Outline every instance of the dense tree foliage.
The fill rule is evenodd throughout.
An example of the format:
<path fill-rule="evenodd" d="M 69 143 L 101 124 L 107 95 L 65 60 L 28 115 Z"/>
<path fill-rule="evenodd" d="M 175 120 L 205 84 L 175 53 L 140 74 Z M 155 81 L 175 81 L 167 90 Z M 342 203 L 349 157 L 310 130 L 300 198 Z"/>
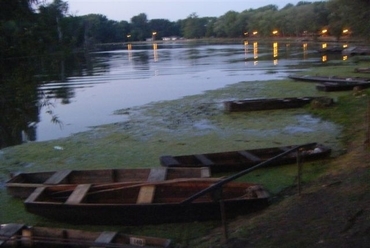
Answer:
<path fill-rule="evenodd" d="M 195 13 L 190 14 L 186 19 L 174 22 L 164 19 L 158 19 L 148 20 L 147 15 L 142 13 L 132 17 L 130 21 L 118 21 L 109 20 L 106 16 L 98 14 L 91 14 L 83 16 L 68 15 L 68 2 L 61 0 L 54 0 L 50 3 L 36 0 L 0 0 L 0 50 L 2 57 L 11 57 L 20 54 L 37 54 L 42 51 L 47 53 L 82 48 L 89 48 L 92 44 L 134 41 L 144 41 L 153 37 L 153 31 L 157 40 L 167 37 L 201 38 L 207 37 L 233 38 L 253 35 L 253 32 L 258 32 L 258 36 L 268 37 L 272 36 L 272 31 L 277 30 L 280 36 L 301 36 L 307 34 L 317 35 L 323 27 L 328 28 L 329 34 L 338 37 L 342 35 L 343 29 L 349 29 L 353 36 L 369 38 L 370 30 L 370 0 L 332 0 L 316 2 L 300 1 L 296 5 L 290 4 L 280 9 L 275 5 L 269 5 L 256 9 L 247 9 L 241 12 L 230 11 L 219 17 L 200 17 Z"/>

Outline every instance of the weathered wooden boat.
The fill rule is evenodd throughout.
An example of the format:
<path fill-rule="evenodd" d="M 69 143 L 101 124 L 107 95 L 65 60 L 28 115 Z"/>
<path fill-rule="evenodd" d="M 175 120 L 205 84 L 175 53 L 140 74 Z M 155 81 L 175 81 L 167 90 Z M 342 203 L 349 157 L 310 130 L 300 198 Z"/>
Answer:
<path fill-rule="evenodd" d="M 328 54 L 338 53 L 342 53 L 342 52 L 344 48 L 341 46 L 335 46 L 331 47 L 321 48 L 317 50 L 319 53 Z"/>
<path fill-rule="evenodd" d="M 249 99 L 233 101 L 225 101 L 224 103 L 225 111 L 228 112 L 254 111 L 265 110 L 282 109 L 295 108 L 299 108 L 311 103 L 314 99 L 321 102 L 325 102 L 329 105 L 333 103 L 333 99 L 326 97 L 287 97 L 287 98 L 253 99 Z"/>
<path fill-rule="evenodd" d="M 237 182 L 230 182 L 222 186 L 222 190 L 216 190 L 203 195 L 190 203 L 182 203 L 187 199 L 200 191 L 217 183 L 220 179 L 211 178 L 207 179 L 177 179 L 160 182 L 145 183 L 119 187 L 115 185 L 110 188 L 101 189 L 88 184 L 81 184 L 72 188 L 62 189 L 62 186 L 50 186 L 37 188 L 24 202 L 26 210 L 31 213 L 60 221 L 81 224 L 137 225 L 214 220 L 221 219 L 220 198 L 223 203 L 225 214 L 228 218 L 258 210 L 268 206 L 268 194 L 261 185 L 256 184 Z"/>
<path fill-rule="evenodd" d="M 369 47 L 361 46 L 352 46 L 354 47 L 349 47 L 345 49 L 343 49 L 342 54 L 345 55 L 349 56 L 362 55 L 370 55 L 370 49 Z"/>
<path fill-rule="evenodd" d="M 366 83 L 355 83 L 351 82 L 345 83 L 325 82 L 316 85 L 316 89 L 322 91 L 330 92 L 335 91 L 348 91 L 356 89 L 361 89 L 370 88 L 370 82 Z"/>
<path fill-rule="evenodd" d="M 26 198 L 38 187 L 49 185 L 65 185 L 88 184 L 110 184 L 127 182 L 158 181 L 169 180 L 179 178 L 201 178 L 210 177 L 210 172 L 209 168 L 168 168 L 159 167 L 157 168 L 118 169 L 106 169 L 84 170 L 70 170 L 52 171 L 28 173 L 19 173 L 8 180 L 5 185 L 9 194 L 15 197 Z"/>
<path fill-rule="evenodd" d="M 365 67 L 363 68 L 355 68 L 355 70 L 353 71 L 360 73 L 370 73 L 370 67 Z"/>
<path fill-rule="evenodd" d="M 206 166 L 210 168 L 211 172 L 212 173 L 238 171 L 248 168 L 265 161 L 277 155 L 294 147 L 295 146 L 284 146 L 280 147 L 276 147 L 257 149 L 234 151 L 219 152 L 215 153 L 172 156 L 166 155 L 160 157 L 160 162 L 162 166 L 169 167 L 202 167 Z M 300 153 L 305 161 L 321 159 L 329 156 L 331 152 L 330 148 L 321 144 L 313 144 Z M 294 163 L 296 162 L 297 152 L 295 151 L 273 162 L 270 166 Z"/>
<path fill-rule="evenodd" d="M 346 84 L 351 82 L 352 83 L 368 83 L 370 82 L 370 78 L 358 77 L 347 77 L 327 76 L 321 76 L 301 75 L 289 75 L 288 77 L 291 79 L 299 81 L 312 82 L 317 82 L 322 83 L 327 82 L 344 83 Z"/>
<path fill-rule="evenodd" d="M 84 248 L 111 247 L 123 248 L 132 247 L 130 248 L 139 247 L 164 248 L 168 248 L 172 247 L 172 241 L 169 239 L 124 234 L 120 232 L 105 231 L 101 232 L 96 232 L 73 229 L 67 229 L 36 226 L 28 226 L 24 224 L 12 223 L 0 225 L 0 247 L 16 247 L 41 248 L 59 247 L 63 248 L 76 247 Z"/>

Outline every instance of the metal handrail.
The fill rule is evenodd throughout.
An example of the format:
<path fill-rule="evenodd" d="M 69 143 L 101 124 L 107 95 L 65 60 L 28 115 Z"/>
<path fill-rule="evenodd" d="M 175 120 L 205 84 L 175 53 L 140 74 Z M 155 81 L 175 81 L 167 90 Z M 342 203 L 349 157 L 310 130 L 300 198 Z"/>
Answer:
<path fill-rule="evenodd" d="M 278 155 L 258 164 L 252 167 L 239 172 L 216 183 L 204 189 L 193 195 L 181 202 L 181 204 L 188 204 L 207 193 L 221 187 L 225 184 L 238 178 L 258 168 L 265 166 L 286 155 L 297 150 L 305 147 L 312 146 L 316 145 L 318 143 L 309 143 L 307 144 L 299 145 L 292 148 Z"/>

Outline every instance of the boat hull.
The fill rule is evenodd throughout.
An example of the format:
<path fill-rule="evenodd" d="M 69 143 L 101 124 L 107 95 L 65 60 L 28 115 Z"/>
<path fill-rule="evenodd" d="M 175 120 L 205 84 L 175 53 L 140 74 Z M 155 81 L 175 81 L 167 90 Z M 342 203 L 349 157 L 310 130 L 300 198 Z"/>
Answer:
<path fill-rule="evenodd" d="M 356 77 L 338 77 L 332 76 L 334 77 L 328 76 L 318 76 L 302 75 L 304 76 L 298 75 L 291 75 L 287 77 L 289 78 L 297 81 L 312 82 L 316 82 L 323 83 L 327 82 L 342 83 L 348 84 L 349 83 L 368 83 L 370 82 L 370 78 Z"/>
<path fill-rule="evenodd" d="M 25 204 L 27 211 L 31 213 L 62 222 L 78 224 L 111 225 L 117 225 L 132 226 L 154 224 L 173 223 L 216 220 L 221 220 L 220 202 L 209 202 L 207 203 L 193 203 L 188 205 L 174 204 L 152 204 L 148 206 L 134 205 L 97 205 L 91 206 L 82 204 L 77 206 L 57 204 Z M 225 202 L 225 209 L 227 218 L 233 218 L 239 215 L 242 215 L 263 209 L 269 205 L 266 199 L 256 199 L 245 201 L 229 201 Z"/>
<path fill-rule="evenodd" d="M 172 241 L 169 239 L 160 238 L 137 235 L 124 234 L 119 232 L 109 231 L 96 232 L 74 229 L 55 228 L 51 227 L 31 226 L 15 223 L 10 223 L 0 225 L 0 247 L 16 247 L 51 248 L 49 247 L 58 248 L 77 247 L 81 248 L 104 247 L 140 247 L 163 248 L 167 248 L 172 247 Z"/>
<path fill-rule="evenodd" d="M 297 97 L 295 98 L 283 98 L 261 99 L 240 100 L 236 101 L 224 101 L 224 107 L 226 112 L 234 112 L 251 111 L 270 110 L 279 109 L 300 108 L 305 106 L 309 104 L 314 100 L 324 101 L 330 104 L 333 104 L 333 99 L 324 97 Z"/>
<path fill-rule="evenodd" d="M 210 167 L 211 173 L 228 172 L 234 172 L 244 170 L 263 162 L 284 152 L 294 147 L 295 146 L 285 146 L 281 147 L 277 147 L 247 150 L 200 154 L 184 155 L 174 156 L 166 155 L 160 157 L 160 162 L 162 166 L 169 167 Z M 331 153 L 331 149 L 330 148 L 320 144 L 315 144 L 300 153 L 304 161 L 312 161 L 329 157 Z M 296 163 L 297 157 L 297 152 L 295 151 L 269 164 L 269 166 L 273 166 Z"/>
<path fill-rule="evenodd" d="M 257 184 L 237 182 L 230 182 L 220 188 L 214 189 L 210 192 L 189 203 L 183 203 L 185 200 L 220 181 L 219 179 L 185 179 L 171 181 L 121 187 L 101 190 L 85 185 L 78 185 L 72 191 L 64 190 L 59 187 L 45 187 L 37 188 L 24 202 L 25 207 L 28 212 L 58 221 L 79 224 L 114 225 L 139 225 L 186 222 L 216 220 L 221 220 L 221 204 L 223 204 L 226 218 L 230 218 L 260 210 L 268 206 L 269 195 L 263 187 Z"/>
<path fill-rule="evenodd" d="M 356 88 L 361 89 L 370 88 L 370 83 L 339 83 L 327 82 L 325 83 L 317 84 L 316 87 L 317 90 L 328 92 L 341 91 L 350 91 L 355 89 Z"/>

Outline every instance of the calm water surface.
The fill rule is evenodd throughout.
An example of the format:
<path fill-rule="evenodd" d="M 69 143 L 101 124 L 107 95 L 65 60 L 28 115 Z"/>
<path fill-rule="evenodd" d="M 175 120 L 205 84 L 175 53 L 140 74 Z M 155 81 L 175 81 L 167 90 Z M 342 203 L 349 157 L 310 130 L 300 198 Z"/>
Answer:
<path fill-rule="evenodd" d="M 322 63 L 322 55 L 316 52 L 318 45 L 309 45 L 302 43 L 287 44 L 283 43 L 267 43 L 247 42 L 243 44 L 226 44 L 220 45 L 168 43 L 163 44 L 129 45 L 123 49 L 119 50 L 92 53 L 87 56 L 88 65 L 80 71 L 79 76 L 67 75 L 63 81 L 45 82 L 39 89 L 49 100 L 52 106 L 42 108 L 40 112 L 40 120 L 36 125 L 36 140 L 43 141 L 65 137 L 75 133 L 87 130 L 92 126 L 116 122 L 125 121 L 125 116 L 113 114 L 114 110 L 142 105 L 156 101 L 176 99 L 189 95 L 198 94 L 206 90 L 210 90 L 219 88 L 242 81 L 252 81 L 284 78 L 289 74 L 295 72 L 294 66 L 301 64 L 308 66 Z M 61 125 L 53 124 L 49 113 L 50 107 L 62 123 Z"/>

